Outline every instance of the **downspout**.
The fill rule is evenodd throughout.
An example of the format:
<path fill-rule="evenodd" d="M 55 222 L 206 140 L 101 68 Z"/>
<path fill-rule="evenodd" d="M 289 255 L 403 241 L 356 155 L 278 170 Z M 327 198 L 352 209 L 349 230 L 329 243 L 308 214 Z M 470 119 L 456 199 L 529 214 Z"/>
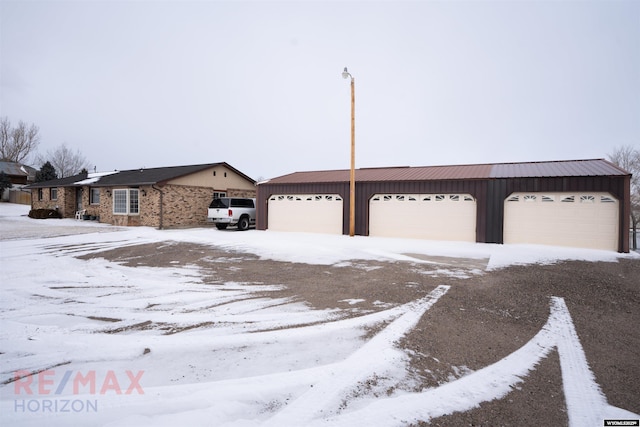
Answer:
<path fill-rule="evenodd" d="M 622 207 L 620 210 L 620 220 L 621 228 L 619 238 L 619 248 L 618 252 L 623 253 L 629 253 L 630 249 L 629 232 L 631 220 L 631 175 L 624 176 L 623 189 L 623 195 L 620 199 L 622 203 Z"/>
<path fill-rule="evenodd" d="M 160 196 L 159 201 L 159 229 L 162 230 L 163 228 L 163 193 L 161 189 L 156 187 L 154 183 L 151 187 L 155 190 L 159 192 Z"/>

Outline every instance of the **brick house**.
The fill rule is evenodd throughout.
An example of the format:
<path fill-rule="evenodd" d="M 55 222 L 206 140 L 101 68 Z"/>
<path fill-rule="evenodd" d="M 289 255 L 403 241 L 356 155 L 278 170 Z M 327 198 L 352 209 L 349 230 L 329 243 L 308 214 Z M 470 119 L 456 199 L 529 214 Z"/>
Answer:
<path fill-rule="evenodd" d="M 56 209 L 61 213 L 63 218 L 75 218 L 79 211 L 104 223 L 122 226 L 147 226 L 159 228 L 168 228 L 205 225 L 207 218 L 207 208 L 214 197 L 256 197 L 255 181 L 225 162 L 208 164 L 142 169 L 96 173 L 87 173 L 50 181 L 35 183 L 28 186 L 32 193 L 31 209 Z"/>

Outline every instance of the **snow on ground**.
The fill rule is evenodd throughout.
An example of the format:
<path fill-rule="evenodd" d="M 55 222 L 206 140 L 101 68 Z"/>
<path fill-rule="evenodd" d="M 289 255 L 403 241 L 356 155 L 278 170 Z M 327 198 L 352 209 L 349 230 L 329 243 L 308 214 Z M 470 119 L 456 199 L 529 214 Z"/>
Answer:
<path fill-rule="evenodd" d="M 407 381 L 407 356 L 394 345 L 449 288 L 442 285 L 421 299 L 401 306 L 391 306 L 377 313 L 347 319 L 337 310 L 317 310 L 282 298 L 254 297 L 279 288 L 269 284 L 242 283 L 206 284 L 197 266 L 129 267 L 100 258 L 80 260 L 77 256 L 130 245 L 168 241 L 210 244 L 275 260 L 328 265 L 347 265 L 357 260 L 402 260 L 433 263 L 434 256 L 488 260 L 486 270 L 515 264 L 550 263 L 560 260 L 615 261 L 619 258 L 639 256 L 603 251 L 524 245 L 496 245 L 262 231 L 224 232 L 211 228 L 160 230 L 143 227 L 121 228 L 79 220 L 33 220 L 26 217 L 29 207 L 2 203 L 0 207 L 0 257 L 3 266 L 0 305 L 0 414 L 6 425 L 52 425 L 158 426 L 185 425 L 248 426 L 355 425 L 354 420 L 375 420 L 375 425 L 402 425 L 402 421 L 459 411 L 504 395 L 555 346 L 560 351 L 564 374 L 574 372 L 564 381 L 588 398 L 567 398 L 570 416 L 630 415 L 609 405 L 592 378 L 563 300 L 553 302 L 547 326 L 522 349 L 499 362 L 438 388 L 416 393 L 400 387 L 390 396 L 374 398 L 373 393 L 355 398 L 356 386 L 375 375 L 381 389 Z M 365 341 L 366 328 L 386 324 L 376 336 Z M 439 259 L 441 272 L 455 274 L 455 266 Z M 584 419 L 573 418 L 578 426 Z"/>

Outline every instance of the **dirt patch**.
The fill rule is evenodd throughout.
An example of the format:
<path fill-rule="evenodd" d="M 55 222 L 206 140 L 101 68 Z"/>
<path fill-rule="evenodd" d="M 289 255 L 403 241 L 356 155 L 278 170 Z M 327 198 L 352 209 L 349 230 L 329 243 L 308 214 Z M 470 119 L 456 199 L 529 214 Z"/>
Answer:
<path fill-rule="evenodd" d="M 163 243 L 133 246 L 102 252 L 97 255 L 126 265 L 162 267 L 194 265 L 201 269 L 206 283 L 219 284 L 230 282 L 281 286 L 281 290 L 269 291 L 268 297 L 301 300 L 318 309 L 342 308 L 356 315 L 380 310 L 421 298 L 439 285 L 446 284 L 452 287 L 421 319 L 417 326 L 398 343 L 410 356 L 416 390 L 435 387 L 496 362 L 518 349 L 539 332 L 549 316 L 551 296 L 564 298 L 595 378 L 610 404 L 640 414 L 640 359 L 637 352 L 640 345 L 640 260 L 622 259 L 618 262 L 563 262 L 552 265 L 518 266 L 477 274 L 486 267 L 487 260 L 466 260 L 444 257 L 429 257 L 405 254 L 425 262 L 396 261 L 392 262 L 356 261 L 338 266 L 323 266 L 262 260 L 251 254 L 233 252 L 209 246 L 180 243 Z M 434 419 L 430 425 L 444 426 L 549 425 L 567 425 L 567 418 L 558 356 L 554 351 L 517 387 L 503 399 L 482 404 L 479 408 Z M 468 274 L 455 277 L 443 277 L 433 273 L 452 266 Z"/>
<path fill-rule="evenodd" d="M 438 268 L 430 264 L 410 263 L 411 268 L 407 269 L 408 263 L 392 262 L 361 261 L 339 266 L 311 265 L 260 259 L 252 254 L 227 251 L 213 247 L 188 243 L 169 243 L 165 242 L 126 247 L 78 257 L 82 259 L 103 258 L 128 266 L 173 267 L 192 265 L 200 268 L 206 283 L 219 284 L 229 282 L 239 282 L 260 285 L 265 284 L 282 286 L 282 291 L 269 291 L 268 296 L 274 298 L 294 296 L 319 309 L 348 308 L 355 312 L 378 311 L 393 305 L 402 304 L 424 296 L 443 281 L 428 274 Z"/>
<path fill-rule="evenodd" d="M 483 271 L 485 270 L 489 262 L 489 258 L 469 258 L 451 257 L 427 255 L 421 254 L 406 253 L 402 255 L 432 263 L 433 264 L 445 267 L 455 267 L 471 269 L 477 269 Z"/>
<path fill-rule="evenodd" d="M 97 316 L 87 316 L 88 319 L 93 320 L 99 321 L 108 322 L 112 323 L 121 321 L 122 319 L 113 318 Z"/>

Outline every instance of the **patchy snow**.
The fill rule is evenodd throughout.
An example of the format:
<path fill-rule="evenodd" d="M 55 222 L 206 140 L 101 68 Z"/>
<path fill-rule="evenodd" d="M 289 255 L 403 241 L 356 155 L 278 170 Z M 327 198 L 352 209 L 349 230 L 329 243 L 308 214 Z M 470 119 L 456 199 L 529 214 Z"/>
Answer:
<path fill-rule="evenodd" d="M 75 182 L 76 185 L 88 185 L 93 184 L 99 181 L 101 177 L 110 175 L 118 173 L 117 169 L 114 171 L 100 172 L 88 173 L 86 179 Z"/>
<path fill-rule="evenodd" d="M 444 284 L 418 300 L 399 306 L 375 300 L 382 311 L 351 318 L 341 316 L 340 309 L 316 310 L 298 302 L 267 296 L 280 288 L 271 284 L 228 283 L 210 284 L 203 281 L 203 274 L 197 266 L 130 267 L 98 258 L 82 260 L 76 257 L 119 247 L 165 241 L 177 241 L 219 246 L 269 259 L 314 264 L 347 266 L 358 260 L 400 260 L 415 263 L 439 263 L 438 276 L 460 276 L 460 266 L 434 260 L 429 257 L 455 257 L 486 265 L 485 271 L 516 264 L 551 263 L 561 260 L 609 261 L 640 255 L 591 250 L 525 245 L 499 245 L 259 231 L 235 232 L 204 228 L 162 231 L 144 227 L 120 228 L 86 221 L 28 219 L 26 206 L 1 203 L 0 208 L 0 256 L 3 272 L 0 299 L 0 412 L 5 425 L 31 426 L 42 425 L 166 426 L 181 425 L 249 426 L 354 425 L 401 426 L 405 422 L 465 410 L 486 401 L 503 397 L 554 348 L 558 348 L 571 425 L 600 424 L 604 416 L 639 418 L 634 414 L 609 406 L 590 370 L 563 299 L 551 298 L 549 321 L 531 341 L 501 361 L 436 388 L 417 393 L 398 386 L 393 394 L 377 398 L 357 388 L 371 377 L 386 386 L 408 382 L 407 355 L 393 344 L 413 327 L 420 317 L 449 291 Z M 367 328 L 387 325 L 371 339 L 365 340 Z M 465 274 L 483 274 L 478 268 Z M 362 300 L 343 300 L 350 305 Z"/>
<path fill-rule="evenodd" d="M 366 300 L 364 299 L 346 299 L 342 300 L 339 300 L 339 302 L 345 302 L 351 305 L 357 304 Z"/>

